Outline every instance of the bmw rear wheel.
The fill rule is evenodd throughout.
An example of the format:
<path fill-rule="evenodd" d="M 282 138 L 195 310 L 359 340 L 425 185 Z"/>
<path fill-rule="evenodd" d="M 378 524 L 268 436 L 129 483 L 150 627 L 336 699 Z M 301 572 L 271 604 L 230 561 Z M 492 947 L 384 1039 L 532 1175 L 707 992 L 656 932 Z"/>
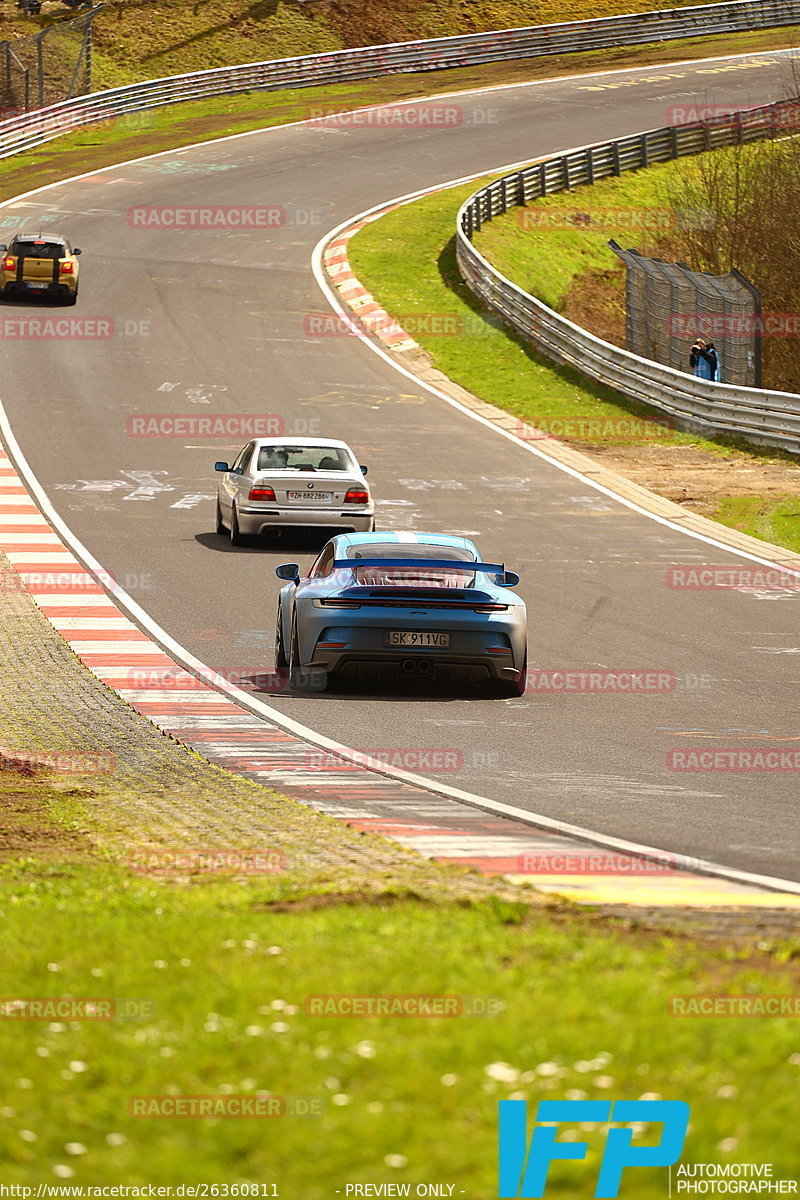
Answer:
<path fill-rule="evenodd" d="M 231 509 L 230 534 L 230 542 L 232 546 L 240 546 L 244 544 L 244 538 L 240 530 L 236 508 L 234 502 Z"/>
<path fill-rule="evenodd" d="M 215 532 L 219 535 L 223 535 L 227 533 L 227 529 L 223 523 L 221 509 L 218 497 L 217 497 L 215 516 Z"/>

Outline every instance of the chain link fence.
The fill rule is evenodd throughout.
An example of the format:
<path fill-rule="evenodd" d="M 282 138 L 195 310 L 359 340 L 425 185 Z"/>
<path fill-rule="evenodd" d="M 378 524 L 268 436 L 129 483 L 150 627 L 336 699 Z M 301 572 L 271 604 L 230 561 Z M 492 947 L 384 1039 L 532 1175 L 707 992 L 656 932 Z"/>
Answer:
<path fill-rule="evenodd" d="M 760 295 L 755 286 L 736 270 L 719 277 L 694 271 L 684 263 L 670 263 L 641 255 L 634 249 L 623 249 L 612 239 L 606 244 L 626 265 L 626 348 L 634 354 L 679 370 L 688 370 L 690 347 L 695 338 L 702 337 L 714 343 L 719 359 L 719 381 L 744 387 L 761 387 L 761 362 L 758 320 L 760 313 Z"/>
<path fill-rule="evenodd" d="M 99 6 L 69 21 L 56 22 L 37 34 L 0 43 L 0 120 L 91 92 L 92 60 L 92 25 L 94 18 L 103 6 Z"/>

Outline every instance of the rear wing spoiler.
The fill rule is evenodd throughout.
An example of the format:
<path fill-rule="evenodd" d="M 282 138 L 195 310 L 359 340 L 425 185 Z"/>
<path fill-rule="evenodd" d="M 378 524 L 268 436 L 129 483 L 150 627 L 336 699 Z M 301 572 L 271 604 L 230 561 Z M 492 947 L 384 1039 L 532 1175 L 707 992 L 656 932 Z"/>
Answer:
<path fill-rule="evenodd" d="M 503 564 L 484 563 L 471 561 L 460 561 L 448 559 L 378 558 L 365 558 L 354 559 L 335 559 L 331 569 L 353 569 L 361 567 L 408 568 L 418 569 L 455 570 L 473 573 L 478 572 L 494 575 L 505 575 L 505 568 Z"/>

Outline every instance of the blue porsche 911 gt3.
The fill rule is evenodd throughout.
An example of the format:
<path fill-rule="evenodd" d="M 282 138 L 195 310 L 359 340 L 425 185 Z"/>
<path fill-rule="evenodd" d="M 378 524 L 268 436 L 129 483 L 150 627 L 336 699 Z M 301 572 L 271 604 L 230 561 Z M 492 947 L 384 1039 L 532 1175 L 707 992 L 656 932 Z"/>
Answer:
<path fill-rule="evenodd" d="M 279 670 L 288 669 L 292 686 L 322 689 L 330 676 L 338 674 L 365 678 L 380 670 L 414 678 L 437 676 L 447 681 L 495 682 L 508 694 L 523 694 L 526 674 L 526 611 L 524 602 L 511 590 L 520 579 L 501 564 L 482 562 L 474 544 L 463 537 L 418 533 L 381 532 L 338 535 L 328 542 L 305 575 L 294 562 L 277 567 L 276 575 L 286 582 L 279 595 L 276 629 L 276 664 Z"/>

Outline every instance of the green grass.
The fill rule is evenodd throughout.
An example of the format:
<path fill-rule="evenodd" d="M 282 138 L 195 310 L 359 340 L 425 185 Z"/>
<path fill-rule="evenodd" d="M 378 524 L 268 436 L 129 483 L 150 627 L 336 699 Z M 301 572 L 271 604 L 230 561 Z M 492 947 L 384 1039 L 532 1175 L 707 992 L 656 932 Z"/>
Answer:
<path fill-rule="evenodd" d="M 460 279 L 455 258 L 453 229 L 458 205 L 492 175 L 483 180 L 441 192 L 396 210 L 366 226 L 349 242 L 349 258 L 355 274 L 393 316 L 401 321 L 410 314 L 450 314 L 462 323 L 460 336 L 437 336 L 416 330 L 414 336 L 446 375 L 483 399 L 566 440 L 595 445 L 696 444 L 725 456 L 732 450 L 696 436 L 666 429 L 649 409 L 620 397 L 609 389 L 589 384 L 574 371 L 556 368 L 529 347 L 492 323 Z"/>
<path fill-rule="evenodd" d="M 307 5 L 270 0 L 202 0 L 188 5 L 181 0 L 150 0 L 145 4 L 122 0 L 109 0 L 94 22 L 93 71 L 95 88 L 114 86 L 135 80 L 218 66 L 370 45 L 596 17 L 665 6 L 619 0 L 458 0 L 440 0 L 434 6 L 426 0 L 404 0 L 403 4 L 344 5 L 326 0 Z M 24 19 L 13 6 L 4 6 L 0 12 L 0 37 L 6 39 L 29 38 L 54 20 L 70 15 L 66 9 L 48 5 L 41 17 Z"/>
<path fill-rule="evenodd" d="M 788 945 L 776 959 L 637 931 L 582 913 L 524 909 L 503 902 L 465 906 L 405 902 L 273 911 L 270 881 L 179 887 L 126 876 L 110 866 L 27 866 L 0 873 L 5 997 L 90 996 L 149 999 L 156 1011 L 142 1020 L 95 1022 L 0 1021 L 5 1088 L 0 1135 L 5 1183 L 276 1182 L 281 1196 L 323 1200 L 346 1182 L 453 1182 L 477 1199 L 496 1195 L 496 1102 L 503 1097 L 562 1098 L 576 1088 L 598 1099 L 637 1098 L 647 1091 L 691 1102 L 693 1118 L 685 1161 L 772 1161 L 778 1174 L 794 1175 L 800 1167 L 793 1125 L 798 1069 L 790 1019 L 679 1019 L 666 1015 L 671 994 L 797 991 L 798 962 Z M 133 1119 L 126 1106 L 132 1095 L 256 1093 L 322 1098 L 319 1119 L 245 1120 Z M 495 1016 L 445 1019 L 317 1018 L 305 1014 L 305 997 L 330 993 L 486 996 L 504 1006 Z M 593 1131 L 586 1167 L 554 1169 L 549 1195 L 590 1194 L 585 1176 L 596 1170 L 602 1139 Z M 634 1194 L 642 1200 L 665 1195 L 664 1171 L 639 1171 Z M 487 1068 L 500 1061 L 521 1074 L 505 1082 L 493 1079 Z M 407 1166 L 386 1166 L 390 1155 L 403 1155 Z M 736 1150 L 721 1151 L 718 1144 L 733 1137 Z"/>
<path fill-rule="evenodd" d="M 800 499 L 796 496 L 788 495 L 777 500 L 770 500 L 753 497 L 727 497 L 713 514 L 715 520 L 724 525 L 763 540 L 782 545 L 800 554 Z"/>
<path fill-rule="evenodd" d="M 629 228 L 629 222 L 656 222 L 662 233 L 668 230 L 671 217 L 665 195 L 668 179 L 675 165 L 663 164 L 615 178 L 600 180 L 595 185 L 543 198 L 526 207 L 516 209 L 489 222 L 474 237 L 474 246 L 506 276 L 559 312 L 577 278 L 592 272 L 606 272 L 620 267 L 620 261 L 606 245 L 612 237 L 626 248 L 632 246 L 645 254 L 653 248 L 653 225 Z M 618 292 L 624 312 L 624 271 L 620 271 Z"/>

